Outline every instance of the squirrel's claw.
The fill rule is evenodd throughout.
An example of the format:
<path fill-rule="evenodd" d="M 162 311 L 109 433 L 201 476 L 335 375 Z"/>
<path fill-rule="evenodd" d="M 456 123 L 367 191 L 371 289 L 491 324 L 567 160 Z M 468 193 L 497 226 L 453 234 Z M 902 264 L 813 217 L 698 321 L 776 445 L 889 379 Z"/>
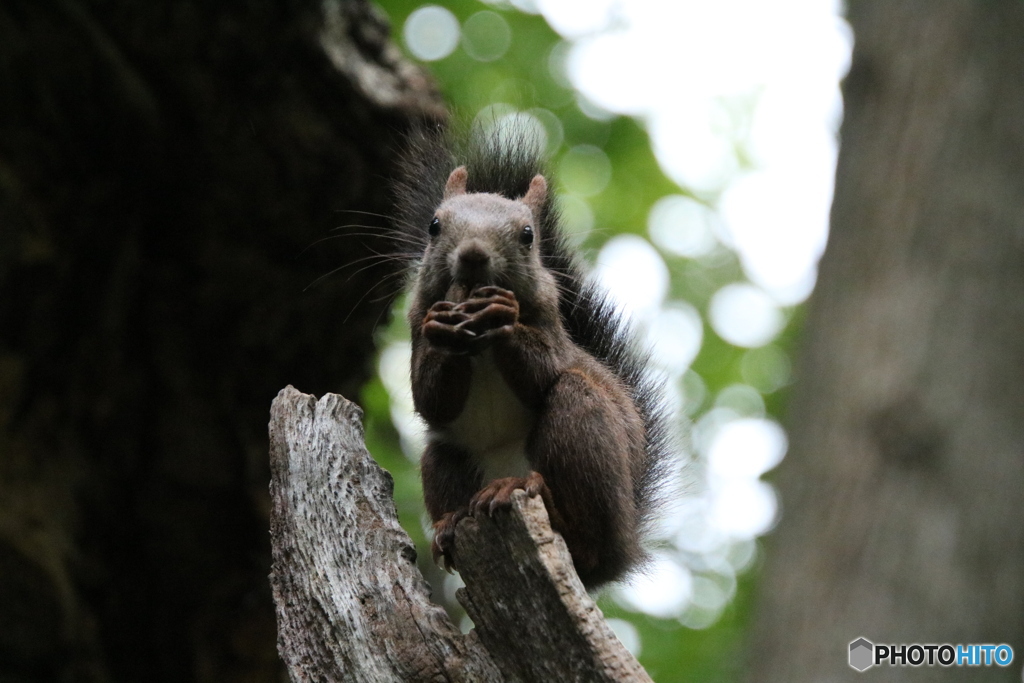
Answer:
<path fill-rule="evenodd" d="M 497 509 L 511 507 L 511 493 L 517 489 L 522 489 L 531 497 L 540 496 L 545 504 L 552 528 L 560 533 L 566 528 L 561 514 L 554 504 L 553 496 L 542 475 L 536 471 L 531 471 L 526 478 L 512 477 L 493 480 L 486 485 L 471 499 L 469 508 L 473 515 L 485 512 L 489 517 Z"/>
<path fill-rule="evenodd" d="M 467 313 L 462 311 L 454 304 L 450 302 L 443 301 L 435 303 L 423 318 L 423 325 L 434 324 L 448 326 L 454 326 L 467 321 L 471 318 Z"/>
<path fill-rule="evenodd" d="M 541 495 L 546 505 L 550 507 L 551 499 L 550 493 L 540 472 L 532 471 L 528 477 L 510 477 L 493 480 L 476 493 L 470 502 L 470 509 L 474 515 L 485 511 L 490 517 L 496 509 L 511 507 L 512 492 L 517 489 L 525 490 L 531 497 Z"/>
<path fill-rule="evenodd" d="M 454 563 L 450 553 L 443 549 L 436 536 L 431 543 L 431 551 L 433 560 L 436 565 L 450 574 L 454 572 Z"/>
<path fill-rule="evenodd" d="M 454 353 L 471 353 L 470 343 L 478 334 L 461 326 L 470 320 L 470 316 L 458 310 L 455 304 L 445 301 L 435 303 L 428 312 L 424 319 L 421 329 L 422 334 L 432 345 L 445 348 Z"/>
<path fill-rule="evenodd" d="M 500 304 L 492 303 L 470 315 L 467 319 L 459 323 L 460 329 L 465 329 L 480 334 L 506 327 L 512 328 L 518 320 L 518 309 Z"/>
<path fill-rule="evenodd" d="M 518 317 L 519 306 L 517 298 L 512 291 L 493 286 L 487 286 L 474 289 L 467 300 L 457 305 L 454 310 L 471 314 L 477 313 L 493 305 L 512 310 Z"/>
<path fill-rule="evenodd" d="M 451 573 L 456 569 L 454 554 L 455 545 L 454 541 L 456 528 L 459 521 L 467 515 L 468 511 L 464 509 L 458 511 L 446 513 L 433 524 L 435 533 L 431 543 L 431 549 L 432 557 L 436 565 Z"/>
<path fill-rule="evenodd" d="M 457 327 L 474 332 L 481 337 L 490 336 L 490 340 L 502 336 L 506 336 L 512 332 L 519 319 L 519 305 L 513 292 L 496 287 L 488 286 L 474 290 L 471 298 L 457 306 L 453 311 L 467 316 Z"/>

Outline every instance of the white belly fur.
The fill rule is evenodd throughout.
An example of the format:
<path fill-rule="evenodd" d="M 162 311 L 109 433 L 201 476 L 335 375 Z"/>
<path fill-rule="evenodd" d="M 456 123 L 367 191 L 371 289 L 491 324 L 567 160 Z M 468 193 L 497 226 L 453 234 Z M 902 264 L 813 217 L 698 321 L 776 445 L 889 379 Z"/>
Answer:
<path fill-rule="evenodd" d="M 466 404 L 460 416 L 442 430 L 430 434 L 431 438 L 459 445 L 469 452 L 482 471 L 484 482 L 503 477 L 526 477 L 530 471 L 525 452 L 526 439 L 534 423 L 534 416 L 514 394 L 502 377 L 493 359 L 493 352 L 489 350 L 472 360 L 472 380 Z"/>

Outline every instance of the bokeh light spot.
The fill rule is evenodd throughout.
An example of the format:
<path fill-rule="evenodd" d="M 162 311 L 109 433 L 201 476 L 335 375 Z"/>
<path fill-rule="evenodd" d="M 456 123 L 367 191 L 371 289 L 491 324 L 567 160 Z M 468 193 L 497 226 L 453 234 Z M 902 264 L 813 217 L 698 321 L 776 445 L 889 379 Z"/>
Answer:
<path fill-rule="evenodd" d="M 709 473 L 717 477 L 730 479 L 745 478 L 755 479 L 776 466 L 784 457 L 788 444 L 784 430 L 776 422 L 761 418 L 746 418 L 733 421 L 719 429 L 708 449 L 707 458 Z"/>
<path fill-rule="evenodd" d="M 458 45 L 460 33 L 459 22 L 453 13 L 442 7 L 434 5 L 425 5 L 411 13 L 404 24 L 403 37 L 410 52 L 419 59 L 426 61 L 434 61 L 449 56 Z"/>
<path fill-rule="evenodd" d="M 610 161 L 604 151 L 595 146 L 585 144 L 576 146 L 567 151 L 561 160 L 559 176 L 564 187 L 570 192 L 585 197 L 590 197 L 599 193 L 606 187 L 612 176 L 612 169 Z"/>
<path fill-rule="evenodd" d="M 575 244 L 581 244 L 594 227 L 595 221 L 594 213 L 588 202 L 579 196 L 564 194 L 557 195 L 557 206 L 562 218 L 562 226 L 568 237 Z"/>
<path fill-rule="evenodd" d="M 746 352 L 740 362 L 740 369 L 743 380 L 765 394 L 770 394 L 787 385 L 791 380 L 791 364 L 787 355 L 778 346 L 768 345 L 763 347 L 752 349 Z"/>
<path fill-rule="evenodd" d="M 768 484 L 757 479 L 739 478 L 729 478 L 716 487 L 711 497 L 710 521 L 724 533 L 736 538 L 749 538 L 766 533 L 774 525 L 777 509 L 777 499 L 773 488 Z"/>
<path fill-rule="evenodd" d="M 486 136 L 490 136 L 494 131 L 495 127 L 500 125 L 503 120 L 510 116 L 514 116 L 518 111 L 515 106 L 504 102 L 495 102 L 482 108 L 475 117 L 473 123 L 473 131 L 482 133 Z"/>
<path fill-rule="evenodd" d="M 492 11 L 480 11 L 469 17 L 463 25 L 462 30 L 462 40 L 463 48 L 470 57 L 479 61 L 487 62 L 497 60 L 506 53 L 512 41 L 512 32 L 507 21 L 498 14 Z"/>
<path fill-rule="evenodd" d="M 549 53 L 547 62 L 550 75 L 555 82 L 565 88 L 572 88 L 573 86 L 568 74 L 568 60 L 572 44 L 565 41 L 560 41 L 553 46 Z"/>
<path fill-rule="evenodd" d="M 667 252 L 682 257 L 697 258 L 709 254 L 717 245 L 715 224 L 719 222 L 715 213 L 706 206 L 688 197 L 681 195 L 669 195 L 658 200 L 651 209 L 648 216 L 648 231 L 654 243 Z"/>
<path fill-rule="evenodd" d="M 706 610 L 692 605 L 679 619 L 680 623 L 686 627 L 695 630 L 700 630 L 708 628 L 713 625 L 718 620 L 721 615 L 721 610 Z"/>
<path fill-rule="evenodd" d="M 649 127 L 654 153 L 660 165 L 667 175 L 682 186 L 704 195 L 711 195 L 725 187 L 738 168 L 733 141 L 717 129 L 707 107 L 658 110 L 649 117 Z"/>
<path fill-rule="evenodd" d="M 712 327 L 721 338 L 736 346 L 751 348 L 761 346 L 771 341 L 783 327 L 785 319 L 774 300 L 758 287 L 743 283 L 734 283 L 725 286 L 713 295 L 709 307 L 709 316 Z"/>
<path fill-rule="evenodd" d="M 668 290 L 669 278 L 668 269 L 661 257 L 649 242 L 637 235 L 619 235 L 608 241 L 599 253 L 594 275 L 620 309 L 634 320 L 641 321 L 648 320 L 656 314 Z"/>
<path fill-rule="evenodd" d="M 516 111 L 503 115 L 497 122 L 498 128 L 509 131 L 521 131 L 528 143 L 541 150 L 547 148 L 549 139 L 547 127 L 533 113 Z"/>
<path fill-rule="evenodd" d="M 735 243 L 745 272 L 750 279 L 773 294 L 775 298 L 788 304 L 798 303 L 808 296 L 814 285 L 817 261 L 823 251 L 827 237 L 829 207 L 831 203 L 831 175 L 825 171 L 835 166 L 833 162 L 822 162 L 808 166 L 783 166 L 744 175 L 736 179 L 722 195 L 720 202 L 721 215 Z"/>
<path fill-rule="evenodd" d="M 626 608 L 664 618 L 678 617 L 685 609 L 692 594 L 692 574 L 666 553 L 655 553 L 649 570 L 638 576 L 628 585 L 618 587 L 614 594 L 615 599 Z"/>
<path fill-rule="evenodd" d="M 706 384 L 701 376 L 691 369 L 685 372 L 680 381 L 683 398 L 683 409 L 686 414 L 691 415 L 699 411 L 703 405 L 707 395 L 707 389 Z"/>
<path fill-rule="evenodd" d="M 678 376 L 686 370 L 698 354 L 703 340 L 703 323 L 699 313 L 693 306 L 681 301 L 671 303 L 655 316 L 647 331 L 649 343 L 653 352 L 653 360 L 672 376 Z"/>
<path fill-rule="evenodd" d="M 738 415 L 745 417 L 763 417 L 765 413 L 765 405 L 761 394 L 753 387 L 743 384 L 734 384 L 726 387 L 720 391 L 715 401 L 715 406 L 729 408 Z"/>
<path fill-rule="evenodd" d="M 547 135 L 547 141 L 545 153 L 548 157 L 552 156 L 560 149 L 564 139 L 564 127 L 560 118 L 548 109 L 540 108 L 531 108 L 526 112 L 533 116 L 543 125 Z"/>
<path fill-rule="evenodd" d="M 381 353 L 378 365 L 378 373 L 390 397 L 390 415 L 393 423 L 399 434 L 403 453 L 412 461 L 418 462 L 425 446 L 425 426 L 414 410 L 412 395 L 410 374 L 411 354 L 411 344 L 407 341 L 390 343 Z"/>
<path fill-rule="evenodd" d="M 698 608 L 709 611 L 719 611 L 723 609 L 730 596 L 719 583 L 707 576 L 695 576 L 693 579 L 691 603 Z"/>

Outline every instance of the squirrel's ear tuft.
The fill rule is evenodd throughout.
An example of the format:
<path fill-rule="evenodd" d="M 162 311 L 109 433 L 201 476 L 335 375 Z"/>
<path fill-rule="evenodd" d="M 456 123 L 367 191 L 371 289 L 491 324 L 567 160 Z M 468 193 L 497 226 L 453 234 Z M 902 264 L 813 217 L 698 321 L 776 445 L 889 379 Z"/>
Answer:
<path fill-rule="evenodd" d="M 458 195 L 465 194 L 467 185 L 468 173 L 465 166 L 460 166 L 451 172 L 445 186 L 444 195 L 445 200 Z"/>
<path fill-rule="evenodd" d="M 532 179 L 528 190 L 521 200 L 533 210 L 535 215 L 540 214 L 547 198 L 547 182 L 543 175 L 539 174 Z"/>

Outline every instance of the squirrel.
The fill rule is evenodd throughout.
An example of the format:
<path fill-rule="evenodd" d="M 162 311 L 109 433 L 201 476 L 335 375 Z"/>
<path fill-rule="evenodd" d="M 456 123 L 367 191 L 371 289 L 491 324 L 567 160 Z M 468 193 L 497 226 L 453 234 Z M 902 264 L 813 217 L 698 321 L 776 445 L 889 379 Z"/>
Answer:
<path fill-rule="evenodd" d="M 409 321 L 412 343 L 411 379 L 414 407 L 429 428 L 421 468 L 425 505 L 434 527 L 433 560 L 448 570 L 458 569 L 453 547 L 456 524 L 467 515 L 489 514 L 510 503 L 515 488 L 543 498 L 554 530 L 563 536 L 579 577 L 588 590 L 624 577 L 648 559 L 641 542 L 659 504 L 669 448 L 661 385 L 648 370 L 648 356 L 635 347 L 633 331 L 601 289 L 587 280 L 579 257 L 564 236 L 541 163 L 540 151 L 524 131 L 513 128 L 470 137 L 461 150 L 444 131 L 413 134 L 396 187 L 395 245 L 415 259 Z"/>

